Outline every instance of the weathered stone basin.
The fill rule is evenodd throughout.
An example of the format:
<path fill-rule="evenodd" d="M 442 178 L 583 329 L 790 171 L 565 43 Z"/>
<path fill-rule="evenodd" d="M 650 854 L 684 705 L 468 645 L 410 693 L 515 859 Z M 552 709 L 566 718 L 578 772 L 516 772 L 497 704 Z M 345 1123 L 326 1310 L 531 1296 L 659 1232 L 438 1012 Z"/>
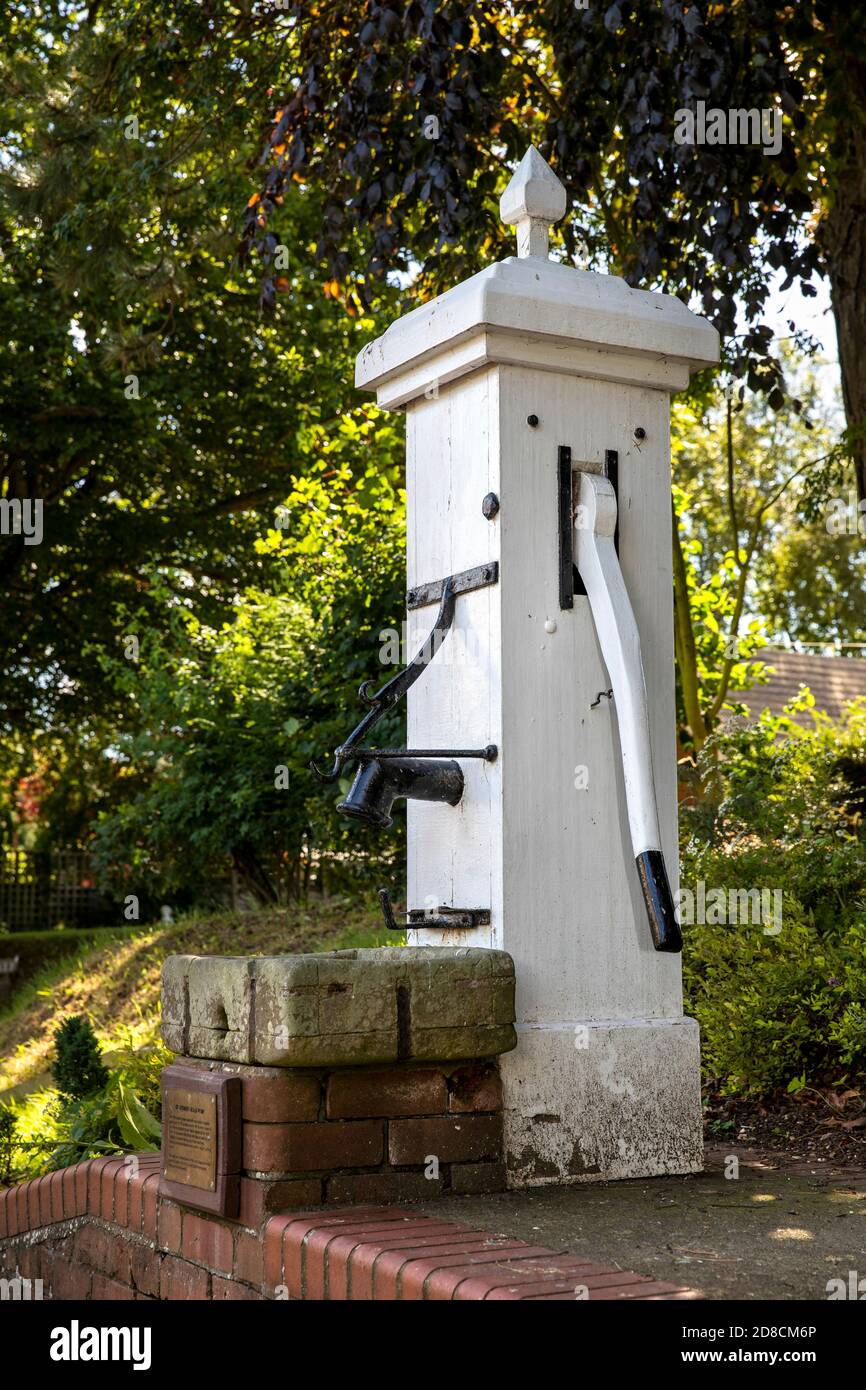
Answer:
<path fill-rule="evenodd" d="M 167 1047 L 188 1057 L 285 1067 L 314 1067 L 419 1060 L 445 1061 L 494 1056 L 515 1048 L 513 959 L 505 952 L 482 948 L 424 947 L 386 947 L 262 958 L 170 956 L 163 967 L 163 1036 Z"/>

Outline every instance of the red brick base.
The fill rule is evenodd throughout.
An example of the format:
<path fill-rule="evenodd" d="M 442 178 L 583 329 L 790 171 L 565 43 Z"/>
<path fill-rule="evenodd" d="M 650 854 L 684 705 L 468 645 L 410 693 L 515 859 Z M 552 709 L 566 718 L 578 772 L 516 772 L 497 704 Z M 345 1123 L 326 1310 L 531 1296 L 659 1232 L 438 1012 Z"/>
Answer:
<path fill-rule="evenodd" d="M 427 1200 L 440 1194 L 490 1193 L 505 1190 L 506 1178 L 502 1157 L 501 1085 L 496 1062 L 405 1064 L 325 1070 L 289 1069 L 201 1061 L 179 1057 L 169 1071 L 177 1078 L 180 1069 L 240 1077 L 242 1085 L 242 1136 L 240 1218 L 245 1225 L 259 1227 L 266 1214 L 321 1205 Z"/>
<path fill-rule="evenodd" d="M 697 1297 L 694 1292 L 528 1243 L 429 1218 L 400 1207 L 360 1207 L 267 1217 L 259 1231 L 185 1209 L 159 1196 L 159 1154 L 93 1160 L 0 1192 L 0 1277 L 43 1281 L 42 1296 L 57 1300 L 264 1300 L 489 1300 L 660 1299 Z M 31 1286 L 23 1296 L 37 1296 Z"/>

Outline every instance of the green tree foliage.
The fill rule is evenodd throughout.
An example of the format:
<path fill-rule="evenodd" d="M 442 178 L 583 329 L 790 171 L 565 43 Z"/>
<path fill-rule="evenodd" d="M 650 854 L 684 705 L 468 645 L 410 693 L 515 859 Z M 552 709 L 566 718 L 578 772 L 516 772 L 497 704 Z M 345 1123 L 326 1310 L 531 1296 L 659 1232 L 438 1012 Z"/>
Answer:
<path fill-rule="evenodd" d="M 312 267 L 322 193 L 294 186 L 285 193 L 289 245 L 272 236 L 265 249 L 275 307 L 266 322 L 259 313 L 257 277 L 239 267 L 235 253 L 241 212 L 250 195 L 248 164 L 258 144 L 274 61 L 291 61 L 291 34 L 268 7 L 177 3 L 105 3 L 84 9 L 49 0 L 41 6 L 11 6 L 0 19 L 0 304 L 9 339 L 0 354 L 0 492 L 9 500 L 42 499 L 45 537 L 39 546 L 11 536 L 0 540 L 0 569 L 5 605 L 0 650 L 3 729 L 31 734 L 35 727 L 69 730 L 87 719 L 126 717 L 93 652 L 119 654 L 129 633 L 121 617 L 134 612 L 141 627 L 167 631 L 173 606 L 186 606 L 211 625 L 227 616 L 240 589 L 263 580 L 265 566 L 253 543 L 267 517 L 310 465 L 315 432 L 325 440 L 354 402 L 352 356 L 375 331 L 375 320 L 349 315 L 323 288 Z"/>
<path fill-rule="evenodd" d="M 39 852 L 60 846 L 86 845 L 91 837 L 97 815 L 122 799 L 125 789 L 117 761 L 105 754 L 116 736 L 116 723 L 107 715 L 99 717 L 84 717 L 72 727 L 47 727 L 0 737 L 0 842 Z"/>
<path fill-rule="evenodd" d="M 806 523 L 794 516 L 789 530 L 772 539 L 760 558 L 756 572 L 757 601 L 771 632 L 786 634 L 792 643 L 852 647 L 854 655 L 866 656 L 866 527 L 858 518 L 853 503 L 842 488 L 839 495 L 846 508 L 845 530 L 828 529 L 828 522 L 832 525 L 833 515 L 825 512 L 823 524 Z M 856 524 L 864 528 L 860 535 L 853 529 Z"/>
<path fill-rule="evenodd" d="M 347 824 L 334 810 L 341 788 L 319 784 L 307 767 L 312 756 L 327 766 L 332 751 L 364 713 L 356 694 L 363 679 L 381 683 L 394 672 L 380 665 L 381 631 L 395 628 L 403 603 L 403 524 L 393 428 L 370 417 L 344 420 L 339 438 L 350 453 L 368 457 L 367 469 L 358 477 L 336 448 L 295 486 L 279 516 L 282 523 L 260 538 L 257 549 L 271 572 L 271 589 L 247 589 L 239 598 L 231 621 L 211 629 L 185 609 L 177 610 L 169 638 L 151 637 L 136 665 L 115 660 L 109 673 L 138 711 L 138 731 L 120 740 L 116 753 L 128 788 L 122 806 L 102 816 L 96 846 L 107 870 L 114 865 L 117 890 L 157 892 L 204 901 L 224 890 L 225 869 L 231 861 L 243 887 L 263 903 L 286 900 L 315 885 L 331 887 L 350 878 L 353 864 L 392 862 L 395 841 Z M 391 715 L 383 737 L 402 738 L 402 710 Z"/>
<path fill-rule="evenodd" d="M 847 451 L 834 437 L 832 412 L 821 398 L 815 375 L 801 357 L 787 347 L 779 356 L 797 392 L 800 410 L 788 403 L 774 411 L 763 396 L 746 393 L 741 401 L 721 389 L 674 405 L 673 420 L 675 628 L 682 742 L 698 751 L 718 720 L 731 692 L 744 689 L 761 671 L 751 659 L 770 635 L 808 644 L 825 640 L 852 645 L 864 640 L 863 615 L 866 610 L 866 562 L 857 532 L 856 496 L 850 508 L 856 534 L 832 532 L 839 496 L 848 497 Z M 810 557 L 795 581 L 790 571 Z"/>
<path fill-rule="evenodd" d="M 834 297 L 848 426 L 857 431 L 857 479 L 861 496 L 866 495 L 866 374 L 861 349 L 866 317 L 858 289 L 866 267 L 866 231 L 861 213 L 866 175 L 866 6 L 815 0 L 789 5 L 770 0 L 590 4 L 578 9 L 571 0 L 493 0 L 481 6 L 458 0 L 374 0 L 354 7 L 343 0 L 307 0 L 288 6 L 298 43 L 298 67 L 281 76 L 262 192 L 268 214 L 294 179 L 329 189 L 320 247 L 329 275 L 357 274 L 364 291 L 402 260 L 421 262 L 428 282 L 439 287 L 494 257 L 504 244 L 495 201 L 502 161 L 520 158 L 531 135 L 556 166 L 575 203 L 562 234 L 569 255 L 581 238 L 598 261 L 645 287 L 657 286 L 696 302 L 723 334 L 730 362 L 751 389 L 766 389 L 774 406 L 782 403 L 780 368 L 761 318 L 775 270 L 814 295 L 813 276 L 827 272 Z M 678 143 L 676 113 L 700 100 L 710 109 L 777 110 L 785 116 L 780 149 L 766 156 L 760 142 Z M 261 230 L 251 217 L 246 236 L 252 242 Z M 354 234 L 360 234 L 361 258 L 351 256 Z M 738 305 L 749 327 L 738 334 Z"/>

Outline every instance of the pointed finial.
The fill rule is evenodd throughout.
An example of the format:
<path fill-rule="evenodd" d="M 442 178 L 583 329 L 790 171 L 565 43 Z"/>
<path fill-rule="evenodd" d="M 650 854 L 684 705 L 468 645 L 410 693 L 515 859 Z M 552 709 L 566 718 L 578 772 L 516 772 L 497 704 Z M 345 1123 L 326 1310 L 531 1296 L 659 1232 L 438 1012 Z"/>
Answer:
<path fill-rule="evenodd" d="M 500 199 L 500 216 L 504 222 L 517 227 L 517 253 L 520 258 L 529 256 L 547 258 L 549 251 L 549 226 L 564 217 L 567 202 L 566 190 L 538 150 L 531 144 Z"/>

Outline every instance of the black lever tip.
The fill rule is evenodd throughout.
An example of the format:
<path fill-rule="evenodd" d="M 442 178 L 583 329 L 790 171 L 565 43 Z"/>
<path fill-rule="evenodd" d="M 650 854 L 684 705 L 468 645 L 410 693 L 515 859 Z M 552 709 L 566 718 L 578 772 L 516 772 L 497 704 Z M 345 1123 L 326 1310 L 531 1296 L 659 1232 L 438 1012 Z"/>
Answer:
<path fill-rule="evenodd" d="M 682 937 L 676 915 L 663 855 L 660 850 L 647 850 L 637 856 L 636 863 L 655 950 L 660 952 L 679 953 L 682 949 Z"/>

